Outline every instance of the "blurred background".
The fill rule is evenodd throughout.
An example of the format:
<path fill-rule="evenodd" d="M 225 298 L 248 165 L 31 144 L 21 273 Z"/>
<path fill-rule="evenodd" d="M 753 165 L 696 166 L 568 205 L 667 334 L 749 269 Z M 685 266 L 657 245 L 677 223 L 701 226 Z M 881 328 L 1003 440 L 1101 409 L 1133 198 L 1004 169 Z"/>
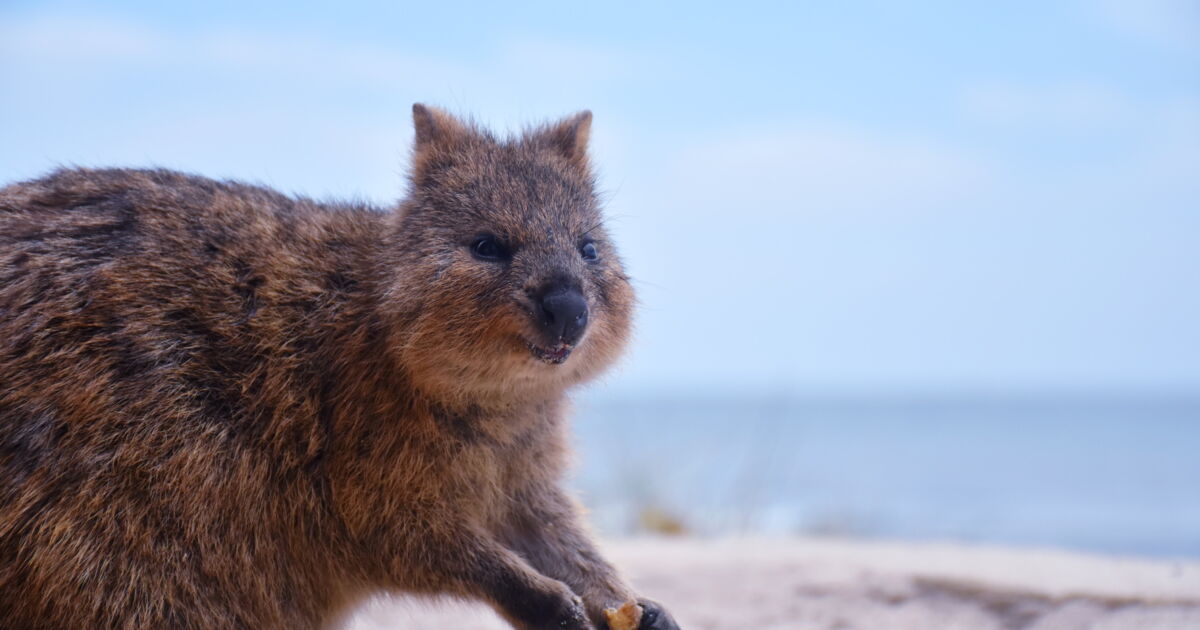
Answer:
<path fill-rule="evenodd" d="M 265 184 L 293 194 L 391 203 L 404 193 L 413 101 L 437 104 L 503 130 L 587 108 L 594 111 L 593 149 L 615 234 L 642 299 L 637 338 L 621 369 L 578 394 L 576 425 L 580 458 L 573 481 L 603 534 L 797 534 L 1020 544 L 1166 557 L 1200 557 L 1200 3 L 1194 0 L 874 3 L 563 3 L 341 2 L 320 7 L 300 2 L 6 2 L 0 3 L 0 180 L 38 177 L 58 165 L 160 166 Z"/>

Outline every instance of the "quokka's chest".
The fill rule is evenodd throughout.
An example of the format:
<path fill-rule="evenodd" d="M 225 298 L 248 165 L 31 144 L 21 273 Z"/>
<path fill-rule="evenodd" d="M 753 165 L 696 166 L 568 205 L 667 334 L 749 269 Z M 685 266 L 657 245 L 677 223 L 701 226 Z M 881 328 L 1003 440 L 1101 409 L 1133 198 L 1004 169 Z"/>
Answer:
<path fill-rule="evenodd" d="M 411 416 L 399 419 L 392 430 L 377 429 L 355 440 L 359 448 L 342 450 L 341 454 L 350 456 L 338 468 L 353 475 L 341 480 L 347 493 L 367 496 L 370 504 L 392 506 L 404 509 L 418 509 L 422 506 L 441 506 L 467 517 L 488 520 L 502 516 L 511 503 L 534 488 L 556 481 L 564 466 L 565 450 L 555 422 L 541 415 L 440 414 L 420 409 Z"/>

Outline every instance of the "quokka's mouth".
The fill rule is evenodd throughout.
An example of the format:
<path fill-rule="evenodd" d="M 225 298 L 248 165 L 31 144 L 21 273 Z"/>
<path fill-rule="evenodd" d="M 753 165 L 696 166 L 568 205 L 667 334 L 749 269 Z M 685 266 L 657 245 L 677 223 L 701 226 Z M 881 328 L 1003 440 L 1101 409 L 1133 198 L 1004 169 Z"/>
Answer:
<path fill-rule="evenodd" d="M 564 363 L 568 358 L 574 348 L 573 346 L 565 343 L 559 344 L 551 348 L 545 348 L 534 344 L 530 342 L 525 343 L 534 357 L 546 363 L 556 365 Z"/>

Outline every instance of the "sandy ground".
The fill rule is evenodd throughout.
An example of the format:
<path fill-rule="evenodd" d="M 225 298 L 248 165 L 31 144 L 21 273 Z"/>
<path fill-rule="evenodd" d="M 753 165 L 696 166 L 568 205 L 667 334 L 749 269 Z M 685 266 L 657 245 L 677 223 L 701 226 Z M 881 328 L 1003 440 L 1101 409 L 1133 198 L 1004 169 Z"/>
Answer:
<path fill-rule="evenodd" d="M 642 593 L 665 603 L 686 630 L 1200 630 L 1200 561 L 1177 562 L 1119 558 L 1046 550 L 1026 550 L 935 544 L 886 543 L 806 539 L 746 540 L 647 539 L 608 542 L 604 547 Z M 509 627 L 480 605 L 381 599 L 363 608 L 347 623 L 347 630 L 418 629 L 505 630 Z"/>

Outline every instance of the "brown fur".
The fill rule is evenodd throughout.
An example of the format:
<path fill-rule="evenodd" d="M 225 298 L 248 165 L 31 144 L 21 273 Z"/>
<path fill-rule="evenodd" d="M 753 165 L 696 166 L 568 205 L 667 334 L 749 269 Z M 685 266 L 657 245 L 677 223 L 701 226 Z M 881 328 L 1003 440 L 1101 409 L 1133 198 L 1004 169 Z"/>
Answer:
<path fill-rule="evenodd" d="M 589 113 L 503 141 L 434 109 L 414 106 L 417 137 L 409 197 L 391 211 L 288 197 L 267 189 L 158 170 L 70 170 L 0 189 L 0 620 L 12 628 L 313 628 L 327 624 L 364 596 L 385 590 L 462 596 L 486 601 L 522 629 L 603 627 L 603 609 L 633 598 L 631 590 L 596 552 L 559 480 L 564 466 L 565 391 L 599 373 L 617 357 L 629 333 L 633 294 L 603 227 L 585 152 Z M 591 309 L 586 335 L 561 366 L 537 360 L 526 344 L 538 336 L 531 295 L 554 278 L 576 282 Z M 482 232 L 496 235 L 514 248 L 511 260 L 501 263 L 473 259 L 469 243 Z M 676 627 L 652 601 L 643 628 Z M 600 261 L 581 260 L 579 242 L 594 238 Z"/>

